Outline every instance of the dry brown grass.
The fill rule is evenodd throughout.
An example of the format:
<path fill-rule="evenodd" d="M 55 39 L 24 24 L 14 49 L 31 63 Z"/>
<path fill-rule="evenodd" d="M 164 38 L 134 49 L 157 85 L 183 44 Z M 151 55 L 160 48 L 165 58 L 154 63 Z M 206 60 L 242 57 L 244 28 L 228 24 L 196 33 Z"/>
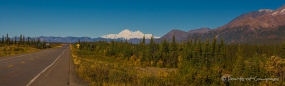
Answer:
<path fill-rule="evenodd" d="M 166 76 L 164 75 L 169 73 L 170 72 L 174 72 L 178 70 L 174 68 L 166 68 L 152 67 L 144 67 L 146 68 L 140 67 L 136 67 L 137 69 L 143 71 L 141 72 L 145 72 L 152 75 L 157 76 Z"/>
<path fill-rule="evenodd" d="M 34 47 L 24 46 L 10 45 L 11 46 L 4 45 L 6 46 L 1 46 L 0 49 L 0 58 L 2 56 L 15 55 L 20 54 L 24 54 L 29 53 L 36 52 L 40 51 L 40 49 L 32 48 Z"/>

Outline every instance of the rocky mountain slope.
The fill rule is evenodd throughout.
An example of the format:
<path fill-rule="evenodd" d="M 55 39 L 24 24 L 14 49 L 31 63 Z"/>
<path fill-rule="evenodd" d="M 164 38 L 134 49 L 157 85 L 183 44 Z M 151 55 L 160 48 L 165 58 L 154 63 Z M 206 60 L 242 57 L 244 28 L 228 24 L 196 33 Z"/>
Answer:
<path fill-rule="evenodd" d="M 161 41 L 165 39 L 169 41 L 172 40 L 172 36 L 175 36 L 176 41 L 181 42 L 186 39 L 192 34 L 201 34 L 209 32 L 211 30 L 208 28 L 201 28 L 199 29 L 191 30 L 187 32 L 180 30 L 176 29 L 172 30 L 160 38 L 159 41 Z"/>
<path fill-rule="evenodd" d="M 262 9 L 257 11 L 249 12 L 250 13 L 243 14 L 240 16 L 239 16 L 227 24 L 217 29 L 217 30 L 226 29 L 224 28 L 229 28 L 240 27 L 249 26 L 250 29 L 255 30 L 253 29 L 268 28 L 275 29 L 281 26 L 285 25 L 285 5 L 284 5 L 276 10 Z"/>
<path fill-rule="evenodd" d="M 273 44 L 280 43 L 285 40 L 285 5 L 282 6 L 276 10 L 263 9 L 243 14 L 237 17 L 225 25 L 215 29 L 203 32 L 199 34 L 195 33 L 190 35 L 186 38 L 183 34 L 182 38 L 183 36 L 185 39 L 181 39 L 179 40 L 198 39 L 205 40 L 209 37 L 211 39 L 215 37 L 219 39 L 223 39 L 226 43 L 266 43 L 266 44 L 270 43 Z M 181 33 L 177 34 L 169 34 L 172 35 L 180 35 Z"/>

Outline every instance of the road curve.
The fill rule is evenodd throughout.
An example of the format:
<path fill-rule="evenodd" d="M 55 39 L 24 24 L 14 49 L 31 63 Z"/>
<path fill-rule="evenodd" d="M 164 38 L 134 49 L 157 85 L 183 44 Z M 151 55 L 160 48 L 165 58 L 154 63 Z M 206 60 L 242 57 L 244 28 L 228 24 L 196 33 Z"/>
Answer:
<path fill-rule="evenodd" d="M 65 45 L 64 47 L 58 48 L 50 49 L 39 52 L 28 54 L 18 55 L 12 56 L 0 57 L 0 86 L 69 86 L 83 86 L 88 85 L 87 83 L 79 79 L 74 71 L 74 65 L 71 58 L 69 45 Z"/>

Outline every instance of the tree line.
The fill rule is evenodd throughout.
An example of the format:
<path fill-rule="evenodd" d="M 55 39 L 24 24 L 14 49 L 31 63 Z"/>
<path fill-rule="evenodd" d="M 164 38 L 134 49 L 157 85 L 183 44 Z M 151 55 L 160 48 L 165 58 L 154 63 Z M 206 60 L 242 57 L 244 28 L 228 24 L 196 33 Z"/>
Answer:
<path fill-rule="evenodd" d="M 1 40 L 0 45 L 15 45 L 22 46 L 26 45 L 32 47 L 41 49 L 42 48 L 46 48 L 50 47 L 45 45 L 48 44 L 44 41 L 45 42 L 40 42 L 42 41 L 38 38 L 25 37 L 25 36 L 21 34 L 19 37 L 15 36 L 16 37 L 9 37 L 8 32 L 5 37 L 3 34 Z"/>
<path fill-rule="evenodd" d="M 217 85 L 221 85 L 224 83 L 220 78 L 225 74 L 231 74 L 236 77 L 252 77 L 256 76 L 259 78 L 271 77 L 272 78 L 276 77 L 280 79 L 280 82 L 274 82 L 268 83 L 260 81 L 258 82 L 248 82 L 242 83 L 238 81 L 229 82 L 230 84 L 241 85 L 247 84 L 248 85 L 256 84 L 257 85 L 261 83 L 269 85 L 283 85 L 282 80 L 285 79 L 285 61 L 285 44 L 280 45 L 268 44 L 230 44 L 224 43 L 223 39 L 217 40 L 217 38 L 209 38 L 202 42 L 200 39 L 192 39 L 179 43 L 175 41 L 175 36 L 173 36 L 171 41 L 164 40 L 159 43 L 155 41 L 153 37 L 151 38 L 149 43 L 146 42 L 144 37 L 140 42 L 141 43 L 133 44 L 128 42 L 127 40 L 118 42 L 114 41 L 106 42 L 107 41 L 89 42 L 82 42 L 78 41 L 77 44 L 81 44 L 80 45 L 79 49 L 83 51 L 89 51 L 96 55 L 105 56 L 109 58 L 119 59 L 124 60 L 130 61 L 139 66 L 165 67 L 170 68 L 178 68 L 178 74 L 174 76 L 176 80 L 179 85 L 189 85 L 191 82 L 191 85 L 209 85 L 213 84 Z"/>
<path fill-rule="evenodd" d="M 151 38 L 149 43 L 146 43 L 145 38 L 142 39 L 140 43 L 134 44 L 128 42 L 127 40 L 118 42 L 114 41 L 106 42 L 107 41 L 91 42 L 77 42 L 77 44 L 80 44 L 80 49 L 82 50 L 97 51 L 102 55 L 111 57 L 118 58 L 130 59 L 130 57 L 134 56 L 141 61 L 143 65 L 150 66 L 156 66 L 161 63 L 160 67 L 171 67 L 176 68 L 178 67 L 179 59 L 183 59 L 185 61 L 192 61 L 196 63 L 205 62 L 205 65 L 211 65 L 213 62 L 218 63 L 225 65 L 225 61 L 236 61 L 238 56 L 247 57 L 252 57 L 255 55 L 263 56 L 261 55 L 271 56 L 276 55 L 284 57 L 285 48 L 284 43 L 282 46 L 280 45 L 253 44 L 228 44 L 224 43 L 222 39 L 218 41 L 216 38 L 208 39 L 203 42 L 199 39 L 188 40 L 183 42 L 179 43 L 175 41 L 175 35 L 170 42 L 164 39 L 159 43 L 155 42 L 154 37 Z"/>

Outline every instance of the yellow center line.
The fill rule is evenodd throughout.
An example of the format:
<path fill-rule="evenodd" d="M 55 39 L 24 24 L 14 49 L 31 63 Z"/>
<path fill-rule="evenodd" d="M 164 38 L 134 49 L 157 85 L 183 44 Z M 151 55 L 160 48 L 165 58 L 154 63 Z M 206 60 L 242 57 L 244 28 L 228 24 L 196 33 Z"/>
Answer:
<path fill-rule="evenodd" d="M 26 62 L 23 61 L 22 63 L 24 64 Z"/>
<path fill-rule="evenodd" d="M 32 58 L 31 60 L 33 60 Z"/>

